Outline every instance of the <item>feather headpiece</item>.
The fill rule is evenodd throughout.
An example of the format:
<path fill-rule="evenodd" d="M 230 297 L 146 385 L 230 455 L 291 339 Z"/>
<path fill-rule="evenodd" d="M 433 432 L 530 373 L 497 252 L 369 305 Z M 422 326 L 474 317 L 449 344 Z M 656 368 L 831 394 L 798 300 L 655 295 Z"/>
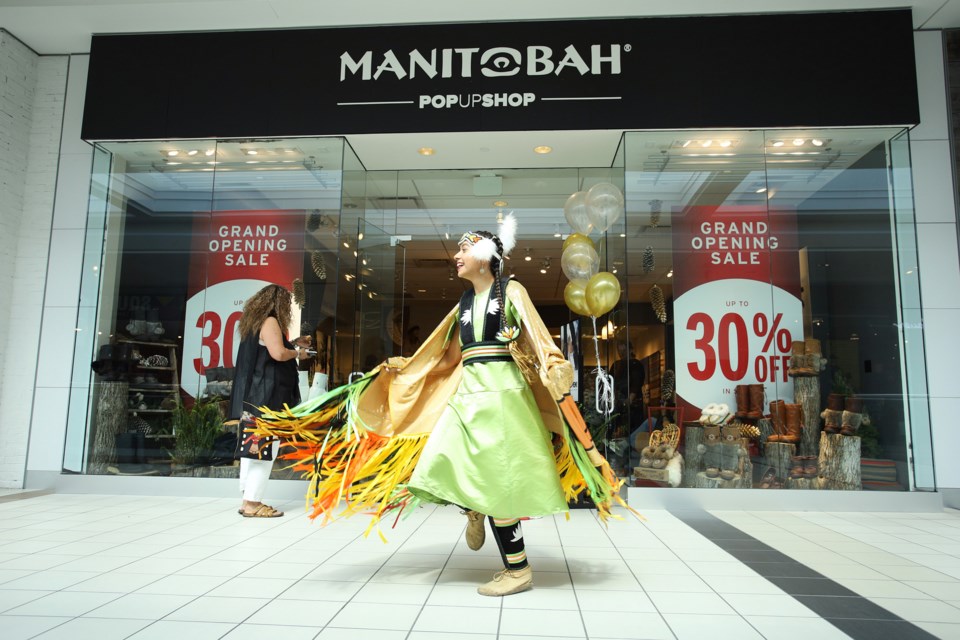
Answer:
<path fill-rule="evenodd" d="M 517 221 L 512 212 L 505 217 L 498 227 L 498 237 L 503 247 L 503 256 L 497 252 L 496 243 L 492 239 L 483 237 L 478 234 L 470 232 L 463 234 L 458 244 L 468 244 L 471 257 L 481 261 L 488 262 L 495 257 L 502 261 L 512 250 L 516 244 Z"/>

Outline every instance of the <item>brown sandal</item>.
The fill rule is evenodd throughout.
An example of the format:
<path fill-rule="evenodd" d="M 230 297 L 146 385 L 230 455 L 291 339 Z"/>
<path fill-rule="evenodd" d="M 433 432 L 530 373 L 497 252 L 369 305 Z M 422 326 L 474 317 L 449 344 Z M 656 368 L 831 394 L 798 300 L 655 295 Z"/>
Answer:
<path fill-rule="evenodd" d="M 246 518 L 269 518 L 280 517 L 284 515 L 284 513 L 275 509 L 269 505 L 261 504 L 252 512 L 248 512 L 241 510 L 241 515 Z"/>

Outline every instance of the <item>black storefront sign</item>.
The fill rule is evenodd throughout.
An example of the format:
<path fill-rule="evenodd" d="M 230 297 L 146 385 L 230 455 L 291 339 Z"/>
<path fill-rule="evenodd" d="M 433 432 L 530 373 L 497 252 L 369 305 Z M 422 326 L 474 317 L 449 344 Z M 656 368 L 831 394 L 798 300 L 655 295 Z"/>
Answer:
<path fill-rule="evenodd" d="M 400 132 L 607 129 L 747 128 L 907 125 L 919 123 L 911 11 L 890 11 L 402 26 L 99 36 L 93 37 L 83 127 L 85 140 L 276 137 Z"/>

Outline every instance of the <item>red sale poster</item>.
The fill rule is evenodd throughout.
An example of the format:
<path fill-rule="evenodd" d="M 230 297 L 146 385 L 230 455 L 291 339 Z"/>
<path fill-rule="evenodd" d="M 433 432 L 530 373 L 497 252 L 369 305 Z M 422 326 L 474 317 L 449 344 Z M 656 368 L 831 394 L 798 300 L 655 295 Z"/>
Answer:
<path fill-rule="evenodd" d="M 793 397 L 792 382 L 787 373 L 792 341 L 803 339 L 802 311 L 795 211 L 771 211 L 761 206 L 694 206 L 674 213 L 673 220 L 675 338 L 677 393 L 680 403 L 695 417 L 709 403 L 725 403 L 735 410 L 734 387 L 743 384 L 763 384 L 768 400 Z"/>
<path fill-rule="evenodd" d="M 195 396 L 202 392 L 206 384 L 205 369 L 217 367 L 232 368 L 239 344 L 236 329 L 246 299 L 268 284 L 274 283 L 290 288 L 294 279 L 302 276 L 303 254 L 304 212 L 300 210 L 258 211 L 220 211 L 195 217 L 181 368 L 181 388 L 190 395 Z"/>

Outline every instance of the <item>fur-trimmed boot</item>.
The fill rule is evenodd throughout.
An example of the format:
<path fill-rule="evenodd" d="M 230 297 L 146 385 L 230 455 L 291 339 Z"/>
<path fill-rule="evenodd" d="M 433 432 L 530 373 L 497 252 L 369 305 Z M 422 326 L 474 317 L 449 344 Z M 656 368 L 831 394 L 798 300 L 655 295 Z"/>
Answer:
<path fill-rule="evenodd" d="M 791 457 L 791 468 L 789 474 L 790 478 L 796 479 L 804 477 L 805 470 L 806 456 L 795 455 Z"/>
<path fill-rule="evenodd" d="M 863 421 L 863 400 L 859 398 L 847 397 L 844 402 L 844 409 L 842 413 L 842 421 L 840 433 L 847 436 L 855 436 L 859 427 Z"/>
<path fill-rule="evenodd" d="M 532 588 L 533 584 L 531 567 L 529 565 L 518 570 L 504 569 L 495 574 L 493 580 L 477 588 L 479 595 L 498 597 L 509 595 L 524 591 Z"/>
<path fill-rule="evenodd" d="M 843 413 L 845 396 L 832 392 L 827 399 L 827 406 L 821 414 L 821 416 L 824 420 L 824 431 L 829 434 L 835 434 L 839 432 L 841 427 L 841 414 Z"/>
<path fill-rule="evenodd" d="M 468 548 L 475 551 L 480 549 L 483 545 L 485 541 L 485 532 L 484 515 L 471 510 L 461 512 L 467 516 L 468 521 L 465 534 L 465 537 Z"/>
<path fill-rule="evenodd" d="M 822 355 L 822 349 L 820 340 L 813 338 L 806 338 L 804 342 L 805 346 L 805 352 L 804 354 L 808 361 L 808 363 L 813 375 L 818 375 L 824 368 L 827 361 Z"/>

